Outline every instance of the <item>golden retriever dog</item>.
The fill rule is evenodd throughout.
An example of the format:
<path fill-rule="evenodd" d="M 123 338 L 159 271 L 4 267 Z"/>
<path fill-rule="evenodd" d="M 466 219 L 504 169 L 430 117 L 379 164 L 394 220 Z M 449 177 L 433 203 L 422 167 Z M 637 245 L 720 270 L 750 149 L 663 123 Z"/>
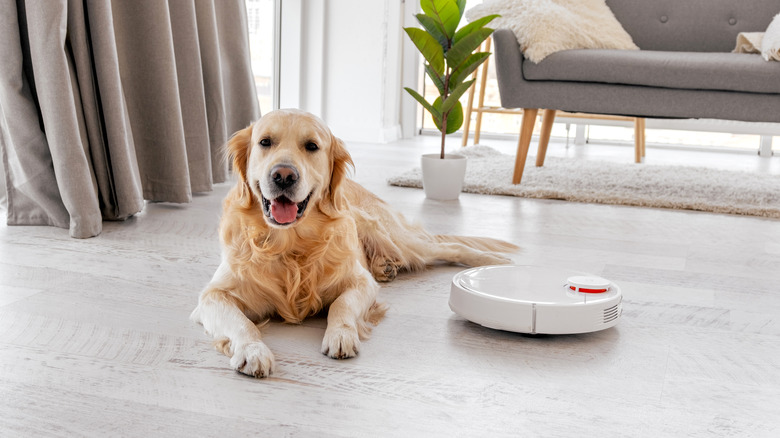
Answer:
<path fill-rule="evenodd" d="M 258 326 L 273 316 L 294 324 L 327 309 L 327 325 L 321 347 L 322 354 L 339 359 L 354 357 L 372 328 L 384 315 L 386 306 L 377 302 L 378 282 L 392 281 L 400 270 L 419 271 L 436 260 L 472 266 L 505 263 L 511 260 L 499 254 L 518 250 L 515 245 L 493 239 L 434 235 L 408 222 L 387 204 L 349 178 L 347 174 L 353 164 L 345 145 L 315 116 L 299 110 L 278 110 L 268 114 L 233 136 L 226 146 L 238 182 L 225 198 L 220 227 L 222 260 L 211 281 L 202 292 L 190 319 L 201 324 L 214 339 L 216 348 L 230 358 L 230 366 L 241 373 L 257 377 L 267 377 L 274 370 L 274 356 L 264 342 Z"/>

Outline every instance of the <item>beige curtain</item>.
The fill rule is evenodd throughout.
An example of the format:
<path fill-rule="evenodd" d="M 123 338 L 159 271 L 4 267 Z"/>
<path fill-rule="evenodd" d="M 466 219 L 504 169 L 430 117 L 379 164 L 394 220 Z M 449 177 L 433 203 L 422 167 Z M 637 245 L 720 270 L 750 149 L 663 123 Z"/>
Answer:
<path fill-rule="evenodd" d="M 243 0 L 0 0 L 0 156 L 5 192 L 0 198 L 6 205 L 8 225 L 52 225 L 69 229 L 71 236 L 81 238 L 99 235 L 103 220 L 123 220 L 143 210 L 145 200 L 182 203 L 191 201 L 193 192 L 210 191 L 213 183 L 226 181 L 227 168 L 218 151 L 229 135 L 260 116 L 249 58 L 246 12 Z"/>

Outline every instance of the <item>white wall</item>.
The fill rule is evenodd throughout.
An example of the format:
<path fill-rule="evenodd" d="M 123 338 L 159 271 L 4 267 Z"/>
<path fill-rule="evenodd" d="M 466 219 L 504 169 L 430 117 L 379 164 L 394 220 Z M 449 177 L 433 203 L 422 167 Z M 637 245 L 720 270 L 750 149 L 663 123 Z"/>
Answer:
<path fill-rule="evenodd" d="M 280 106 L 301 108 L 318 115 L 328 123 L 334 134 L 347 141 L 372 142 L 387 142 L 397 140 L 401 135 L 401 113 L 403 26 L 404 4 L 398 0 L 282 0 L 282 38 L 280 88 Z"/>

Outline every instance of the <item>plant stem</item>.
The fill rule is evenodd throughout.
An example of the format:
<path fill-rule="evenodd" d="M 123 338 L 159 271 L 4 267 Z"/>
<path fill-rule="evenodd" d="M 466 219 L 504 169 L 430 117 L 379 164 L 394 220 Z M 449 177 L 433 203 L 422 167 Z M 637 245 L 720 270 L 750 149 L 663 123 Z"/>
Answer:
<path fill-rule="evenodd" d="M 447 122 L 448 114 L 443 114 L 442 116 L 441 137 L 441 148 L 440 159 L 444 160 L 445 156 L 445 141 L 447 126 Z"/>
<path fill-rule="evenodd" d="M 441 146 L 440 159 L 444 160 L 445 156 L 445 139 L 447 131 L 447 123 L 449 111 L 442 114 L 441 131 L 442 135 L 441 142 Z M 444 92 L 442 96 L 442 105 L 447 98 L 449 93 L 449 83 L 451 72 L 448 66 L 445 72 L 444 84 L 443 88 Z"/>

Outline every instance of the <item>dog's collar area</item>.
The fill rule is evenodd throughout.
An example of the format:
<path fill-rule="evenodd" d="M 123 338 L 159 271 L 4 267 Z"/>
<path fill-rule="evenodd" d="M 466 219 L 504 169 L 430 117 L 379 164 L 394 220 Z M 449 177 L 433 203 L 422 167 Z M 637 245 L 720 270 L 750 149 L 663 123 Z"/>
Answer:
<path fill-rule="evenodd" d="M 295 203 L 285 196 L 280 196 L 272 200 L 270 200 L 262 196 L 262 206 L 264 214 L 273 224 L 281 226 L 287 226 L 291 225 L 299 219 L 304 213 L 306 209 L 313 192 L 311 192 L 302 202 Z"/>

